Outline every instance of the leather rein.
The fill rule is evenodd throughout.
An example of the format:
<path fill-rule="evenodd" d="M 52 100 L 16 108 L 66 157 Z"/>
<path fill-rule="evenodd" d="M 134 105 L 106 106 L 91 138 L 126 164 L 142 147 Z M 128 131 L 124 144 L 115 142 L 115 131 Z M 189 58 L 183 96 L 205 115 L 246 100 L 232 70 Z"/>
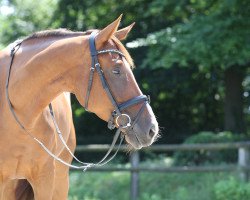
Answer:
<path fill-rule="evenodd" d="M 9 97 L 8 89 L 12 65 L 14 60 L 15 54 L 21 46 L 22 41 L 20 41 L 12 48 L 10 56 L 11 56 L 10 66 L 9 67 L 6 82 L 6 96 L 9 108 L 14 118 L 21 128 L 34 140 L 52 157 L 56 160 L 67 166 L 71 168 L 83 170 L 84 171 L 91 167 L 103 166 L 114 158 L 119 150 L 122 143 L 126 134 L 132 129 L 140 117 L 143 112 L 145 108 L 147 103 L 150 103 L 150 99 L 146 95 L 142 95 L 132 98 L 125 102 L 118 104 L 113 95 L 106 80 L 100 64 L 98 60 L 98 55 L 108 53 L 112 53 L 117 54 L 124 57 L 123 53 L 116 49 L 96 50 L 95 42 L 95 38 L 99 32 L 92 32 L 90 36 L 89 41 L 91 55 L 92 61 L 89 78 L 87 90 L 85 98 L 85 103 L 84 107 L 88 112 L 88 103 L 93 81 L 94 72 L 96 71 L 101 81 L 103 88 L 108 96 L 114 107 L 114 109 L 108 121 L 108 128 L 111 130 L 117 127 L 117 130 L 113 138 L 113 140 L 108 151 L 100 161 L 96 163 L 88 163 L 80 161 L 73 153 L 69 148 L 66 143 L 58 126 L 54 115 L 53 108 L 51 102 L 49 105 L 49 109 L 52 120 L 56 131 L 63 145 L 74 159 L 80 164 L 79 166 L 68 163 L 57 156 L 52 152 L 38 139 L 31 133 L 26 129 L 19 119 L 15 112 Z M 138 104 L 143 102 L 143 104 L 132 122 L 130 115 L 122 112 L 127 108 L 134 105 Z M 120 135 L 120 141 L 117 149 L 113 155 L 110 154 L 114 147 L 119 137 Z M 140 142 L 135 132 L 134 132 L 138 142 Z"/>

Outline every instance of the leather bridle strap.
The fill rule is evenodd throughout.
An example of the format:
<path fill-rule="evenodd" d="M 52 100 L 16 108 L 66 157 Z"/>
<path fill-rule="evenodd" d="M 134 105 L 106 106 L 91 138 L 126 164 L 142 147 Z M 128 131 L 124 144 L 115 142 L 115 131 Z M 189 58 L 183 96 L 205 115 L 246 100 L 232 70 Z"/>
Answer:
<path fill-rule="evenodd" d="M 105 78 L 99 62 L 98 60 L 98 56 L 99 54 L 112 53 L 116 53 L 122 56 L 124 56 L 122 53 L 115 49 L 112 49 L 97 51 L 95 45 L 95 38 L 97 34 L 97 32 L 93 32 L 90 36 L 89 42 L 92 61 L 89 78 L 86 96 L 85 99 L 85 105 L 84 107 L 87 111 L 88 109 L 88 105 L 90 93 L 92 86 L 93 82 L 93 78 L 95 70 L 96 70 L 98 74 L 102 84 L 103 89 L 105 90 L 115 109 L 116 111 L 117 109 L 119 113 L 119 109 L 117 104 L 108 86 L 107 82 Z"/>
<path fill-rule="evenodd" d="M 22 124 L 14 111 L 11 103 L 9 97 L 8 89 L 9 85 L 9 82 L 11 70 L 13 63 L 15 55 L 16 51 L 17 52 L 21 45 L 22 41 L 21 41 L 15 45 L 11 50 L 10 56 L 11 56 L 10 66 L 8 70 L 6 81 L 5 87 L 6 97 L 10 110 L 16 121 L 22 129 L 25 129 L 23 125 Z"/>
<path fill-rule="evenodd" d="M 118 128 L 113 138 L 113 140 L 111 144 L 109 149 L 102 159 L 98 162 L 97 163 L 93 163 L 83 162 L 78 159 L 69 148 L 66 143 L 58 126 L 55 119 L 53 110 L 52 105 L 50 102 L 49 107 L 51 116 L 57 133 L 59 137 L 59 138 L 64 146 L 70 154 L 78 163 L 82 164 L 82 166 L 75 166 L 71 165 L 70 167 L 72 168 L 79 169 L 83 169 L 83 171 L 84 171 L 91 167 L 103 166 L 104 165 L 113 159 L 116 155 L 117 154 L 124 139 L 124 135 L 119 136 L 121 135 L 120 134 L 121 130 L 119 129 Z M 120 141 L 117 149 L 113 155 L 108 158 L 109 155 L 113 149 L 119 137 L 120 136 Z M 49 154 L 57 160 L 60 161 L 60 158 L 55 158 L 55 155 L 51 155 L 53 154 L 49 152 Z M 48 152 L 47 147 L 45 150 Z M 65 164 L 64 162 L 63 164 Z"/>
<path fill-rule="evenodd" d="M 126 108 L 142 102 L 143 101 L 148 101 L 149 104 L 150 102 L 150 97 L 145 95 L 141 95 L 139 96 L 138 96 L 123 103 L 119 104 L 119 106 L 118 106 L 120 111 L 122 111 L 126 109 Z"/>

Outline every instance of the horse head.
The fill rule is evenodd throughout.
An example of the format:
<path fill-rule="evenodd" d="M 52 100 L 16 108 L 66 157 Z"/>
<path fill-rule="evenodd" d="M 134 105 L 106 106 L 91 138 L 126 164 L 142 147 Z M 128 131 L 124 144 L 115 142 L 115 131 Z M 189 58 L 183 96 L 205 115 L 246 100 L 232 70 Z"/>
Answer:
<path fill-rule="evenodd" d="M 137 83 L 132 71 L 133 67 L 133 62 L 128 52 L 119 40 L 124 40 L 132 28 L 134 23 L 127 27 L 120 30 L 118 28 L 122 16 L 103 29 L 88 36 L 88 43 L 87 45 L 91 52 L 87 53 L 88 63 L 91 67 L 90 68 L 85 66 L 85 70 L 88 70 L 87 77 L 83 77 L 79 74 L 79 92 L 76 96 L 82 106 L 95 114 L 102 119 L 110 123 L 115 127 L 120 128 L 123 133 L 128 144 L 135 149 L 139 149 L 151 145 L 156 139 L 158 135 L 158 124 L 155 116 L 149 103 L 149 99 L 144 95 L 142 93 Z M 85 83 L 83 84 L 81 79 L 85 79 Z"/>

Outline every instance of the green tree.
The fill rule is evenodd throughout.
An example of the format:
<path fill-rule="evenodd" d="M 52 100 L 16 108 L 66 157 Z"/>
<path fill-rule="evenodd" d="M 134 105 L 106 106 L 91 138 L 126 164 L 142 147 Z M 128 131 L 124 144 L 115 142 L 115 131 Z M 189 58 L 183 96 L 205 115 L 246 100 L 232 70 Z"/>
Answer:
<path fill-rule="evenodd" d="M 150 94 L 152 99 L 152 104 L 161 126 L 164 127 L 167 132 L 160 141 L 163 142 L 180 142 L 190 134 L 204 129 L 209 130 L 214 130 L 221 129 L 221 115 L 222 111 L 221 106 L 221 102 L 214 98 L 217 91 L 216 87 L 221 84 L 220 79 L 220 75 L 216 72 L 210 74 L 204 73 L 200 73 L 195 67 L 166 69 L 162 64 L 159 68 L 154 61 L 145 65 L 145 68 L 138 67 L 135 71 L 136 77 L 144 92 Z M 59 21 L 60 26 L 76 30 L 82 30 L 96 27 L 101 28 L 112 21 L 123 12 L 124 14 L 122 22 L 124 26 L 136 21 L 136 24 L 127 41 L 136 41 L 126 45 L 132 55 L 137 66 L 141 66 L 147 57 L 148 48 L 148 44 L 143 42 L 138 41 L 145 41 L 137 38 L 145 38 L 148 36 L 149 43 L 155 40 L 149 35 L 166 27 L 173 26 L 188 19 L 192 16 L 192 11 L 190 11 L 189 1 L 176 0 L 168 1 L 157 0 L 153 1 L 145 0 L 126 0 L 121 2 L 100 0 L 101 1 L 69 1 L 61 0 L 58 4 L 57 10 L 54 15 L 53 22 Z M 105 126 L 100 122 L 90 129 L 85 125 L 90 123 L 90 119 L 93 115 L 88 115 L 74 102 L 76 129 L 78 133 L 85 132 L 89 132 L 92 136 L 98 134 L 99 139 L 101 135 L 100 130 L 105 133 Z M 202 12 L 204 7 L 199 3 L 193 5 L 197 11 Z M 82 140 L 82 142 L 86 141 L 86 134 Z M 149 58 L 154 55 L 148 54 Z M 108 14 L 112 11 L 112 15 Z M 187 94 L 194 94 L 191 96 Z"/>
<path fill-rule="evenodd" d="M 212 1 L 192 0 L 187 5 L 192 13 L 189 17 L 182 22 L 158 32 L 153 35 L 155 43 L 151 44 L 151 49 L 148 54 L 148 58 L 145 64 L 153 63 L 157 67 L 171 67 L 176 65 L 181 66 L 188 66 L 193 65 L 197 66 L 200 71 L 210 73 L 218 72 L 223 74 L 225 91 L 222 97 L 224 100 L 224 129 L 235 132 L 243 132 L 245 129 L 243 114 L 243 91 L 242 84 L 243 80 L 246 76 L 246 71 L 250 63 L 250 28 L 250 8 L 248 0 L 241 1 L 233 0 Z"/>
<path fill-rule="evenodd" d="M 19 38 L 26 36 L 34 32 L 55 27 L 56 25 L 51 24 L 51 19 L 56 6 L 57 0 L 32 1 L 28 0 L 17 0 L 9 1 L 5 0 L 0 2 L 0 7 L 1 11 L 0 16 L 1 23 L 0 24 L 0 36 L 1 40 L 0 43 L 2 47 L 14 41 Z"/>
<path fill-rule="evenodd" d="M 202 129 L 207 129 L 211 130 L 220 129 L 221 117 L 221 103 L 213 98 L 216 92 L 215 87 L 220 82 L 219 77 L 215 74 L 211 76 L 213 83 L 205 73 L 199 73 L 195 68 L 185 69 L 178 68 L 174 69 L 159 68 L 155 70 L 154 63 L 151 63 L 144 68 L 138 67 L 135 71 L 136 78 L 145 93 L 150 94 L 152 99 L 152 104 L 161 126 L 165 128 L 169 134 L 164 134 L 164 137 L 159 141 L 164 142 L 179 142 L 189 135 Z M 61 0 L 58 4 L 57 10 L 54 15 L 54 21 L 59 21 L 60 26 L 76 30 L 83 30 L 91 28 L 102 28 L 112 21 L 123 12 L 124 14 L 122 22 L 122 27 L 136 21 L 136 24 L 127 41 L 132 41 L 141 38 L 145 38 L 150 32 L 154 32 L 166 27 L 171 26 L 184 21 L 190 17 L 192 13 L 187 5 L 190 2 L 173 0 L 169 1 L 155 0 L 156 1 L 142 0 L 137 1 L 129 0 L 125 0 L 121 2 L 100 0 L 101 1 L 79 1 Z M 93 136 L 98 133 L 98 138 L 103 135 L 98 131 L 102 129 L 105 133 L 105 125 L 100 122 L 97 126 L 89 128 L 86 124 L 97 124 L 97 119 L 93 118 L 92 115 L 86 114 L 74 101 L 76 128 L 77 132 L 88 132 Z M 127 44 L 137 66 L 141 65 L 147 56 L 148 46 L 139 46 L 133 47 L 133 44 Z M 202 5 L 198 4 L 193 4 L 197 11 L 202 10 Z M 83 139 L 77 138 L 84 142 L 89 142 L 85 134 Z M 202 84 L 198 83 L 205 78 Z M 206 88 L 211 85 L 209 90 Z M 112 15 L 108 14 L 112 11 Z M 153 56 L 148 54 L 149 57 Z"/>
<path fill-rule="evenodd" d="M 213 65 L 208 56 L 211 52 L 204 50 L 205 43 L 202 38 L 197 38 L 205 31 L 207 24 L 197 23 L 200 19 L 213 15 L 221 9 L 219 5 L 225 5 L 219 1 L 186 0 L 170 0 L 166 1 L 158 0 L 151 1 L 147 0 L 125 0 L 121 2 L 101 0 L 84 1 L 60 0 L 33 2 L 28 0 L 22 1 L 18 0 L 10 1 L 0 1 L 7 3 L 15 11 L 6 15 L 0 14 L 1 20 L 0 29 L 1 43 L 5 45 L 21 36 L 27 35 L 37 30 L 61 27 L 82 31 L 87 29 L 104 27 L 122 13 L 125 13 L 122 22 L 125 27 L 136 20 L 136 25 L 129 36 L 127 46 L 134 60 L 137 67 L 135 71 L 136 78 L 144 93 L 151 95 L 153 109 L 157 116 L 164 133 L 160 142 L 180 142 L 188 136 L 202 130 L 222 130 L 222 120 L 224 92 L 222 79 L 224 78 L 224 68 L 219 64 Z M 76 128 L 78 135 L 78 143 L 103 143 L 110 142 L 111 136 L 103 133 L 107 132 L 106 123 L 99 120 L 92 114 L 86 114 L 73 97 L 73 108 Z M 95 126 L 88 126 L 94 122 Z M 211 63 L 207 66 L 207 60 Z M 145 68 L 139 67 L 143 64 Z M 213 26 L 213 19 L 210 24 Z M 195 52 L 200 50 L 200 53 Z"/>

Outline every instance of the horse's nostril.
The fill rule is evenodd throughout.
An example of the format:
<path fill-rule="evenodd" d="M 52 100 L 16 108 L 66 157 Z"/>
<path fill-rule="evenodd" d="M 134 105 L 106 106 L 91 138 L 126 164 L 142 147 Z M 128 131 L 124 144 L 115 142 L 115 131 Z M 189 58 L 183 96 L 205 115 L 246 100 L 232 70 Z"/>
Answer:
<path fill-rule="evenodd" d="M 153 125 L 150 130 L 149 133 L 149 137 L 152 138 L 154 137 L 156 133 L 155 126 Z"/>

